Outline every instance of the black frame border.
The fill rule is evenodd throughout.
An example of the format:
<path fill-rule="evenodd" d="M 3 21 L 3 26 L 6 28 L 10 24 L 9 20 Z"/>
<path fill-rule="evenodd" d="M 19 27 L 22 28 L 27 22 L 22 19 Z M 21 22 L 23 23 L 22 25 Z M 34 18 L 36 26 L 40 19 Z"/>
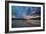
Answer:
<path fill-rule="evenodd" d="M 28 2 L 16 1 L 5 1 L 5 33 L 12 33 L 24 32 L 30 32 L 41 31 L 45 31 L 45 3 L 35 2 Z M 43 15 L 43 29 L 35 30 L 28 30 L 24 31 L 26 30 L 22 31 L 11 31 L 9 32 L 9 10 L 8 6 L 9 8 L 9 3 L 18 3 L 29 4 L 36 4 L 43 5 L 43 12 L 44 10 Z"/>

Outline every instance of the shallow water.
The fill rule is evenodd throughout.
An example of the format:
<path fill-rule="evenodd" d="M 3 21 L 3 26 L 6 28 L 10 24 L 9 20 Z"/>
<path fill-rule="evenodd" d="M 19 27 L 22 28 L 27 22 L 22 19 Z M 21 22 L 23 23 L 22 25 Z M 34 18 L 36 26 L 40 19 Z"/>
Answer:
<path fill-rule="evenodd" d="M 12 20 L 12 28 L 21 27 L 40 27 L 41 21 L 39 20 Z M 29 21 L 29 22 L 28 23 L 28 21 Z"/>

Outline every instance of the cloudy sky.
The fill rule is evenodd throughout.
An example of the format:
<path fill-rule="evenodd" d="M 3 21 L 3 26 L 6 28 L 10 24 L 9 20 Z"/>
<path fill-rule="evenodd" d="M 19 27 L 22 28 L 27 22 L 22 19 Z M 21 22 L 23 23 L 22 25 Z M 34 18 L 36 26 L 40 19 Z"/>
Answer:
<path fill-rule="evenodd" d="M 18 18 L 20 18 L 24 16 L 31 16 L 33 14 L 40 14 L 41 8 L 39 7 L 34 7 L 22 6 L 12 6 L 12 16 L 14 16 Z"/>

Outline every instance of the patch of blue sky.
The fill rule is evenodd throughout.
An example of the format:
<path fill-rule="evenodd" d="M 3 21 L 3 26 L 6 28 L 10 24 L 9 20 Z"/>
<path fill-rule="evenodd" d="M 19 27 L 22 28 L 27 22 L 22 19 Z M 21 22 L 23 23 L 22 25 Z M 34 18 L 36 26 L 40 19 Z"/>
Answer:
<path fill-rule="evenodd" d="M 40 8 L 41 7 L 32 7 L 20 6 L 12 6 L 12 15 L 18 17 L 22 17 L 27 15 L 31 15 L 32 13 L 32 12 L 36 11 L 34 12 L 38 12 Z"/>

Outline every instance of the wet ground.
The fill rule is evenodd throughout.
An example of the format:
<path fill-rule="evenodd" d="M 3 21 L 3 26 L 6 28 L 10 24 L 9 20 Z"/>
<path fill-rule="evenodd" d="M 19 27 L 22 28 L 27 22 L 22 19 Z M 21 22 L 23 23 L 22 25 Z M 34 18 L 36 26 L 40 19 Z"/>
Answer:
<path fill-rule="evenodd" d="M 39 20 L 12 20 L 12 28 L 21 27 L 40 27 L 40 25 L 41 21 Z"/>

